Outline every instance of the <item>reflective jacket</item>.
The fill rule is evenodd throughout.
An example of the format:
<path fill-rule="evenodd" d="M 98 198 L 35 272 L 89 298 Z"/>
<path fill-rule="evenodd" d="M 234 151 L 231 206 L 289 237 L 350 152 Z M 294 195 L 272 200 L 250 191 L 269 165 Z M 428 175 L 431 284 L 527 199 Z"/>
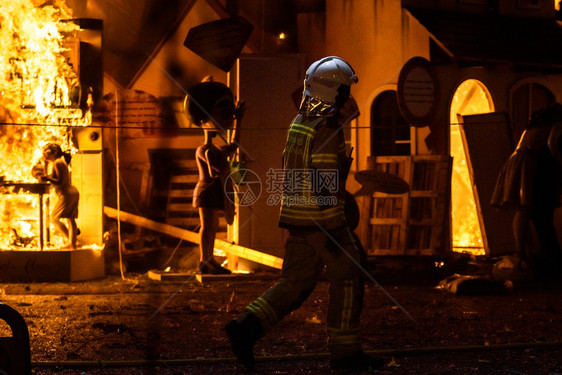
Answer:
<path fill-rule="evenodd" d="M 305 227 L 318 228 L 318 226 L 328 229 L 339 227 L 345 224 L 344 204 L 345 190 L 345 183 L 351 159 L 346 156 L 346 147 L 343 131 L 333 117 L 307 117 L 299 113 L 290 125 L 285 148 L 283 154 L 283 184 L 279 222 L 280 227 L 288 228 Z"/>

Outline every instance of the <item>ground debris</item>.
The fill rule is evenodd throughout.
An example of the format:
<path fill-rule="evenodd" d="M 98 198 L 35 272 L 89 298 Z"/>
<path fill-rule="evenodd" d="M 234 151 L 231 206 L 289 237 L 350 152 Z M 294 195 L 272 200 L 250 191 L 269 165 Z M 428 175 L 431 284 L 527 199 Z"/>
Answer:
<path fill-rule="evenodd" d="M 495 280 L 490 277 L 486 277 L 471 275 L 466 275 L 454 274 L 438 282 L 437 289 L 442 289 L 454 294 L 463 295 L 500 295 L 509 293 L 513 291 L 513 283 L 509 280 L 503 281 Z"/>
<path fill-rule="evenodd" d="M 117 324 L 102 322 L 98 322 L 93 324 L 92 323 L 92 328 L 94 328 L 102 330 L 105 334 L 112 333 L 116 333 L 120 335 L 121 334 L 126 332 L 130 334 L 131 336 L 136 337 L 136 335 L 129 327 L 124 324 Z"/>
<path fill-rule="evenodd" d="M 276 280 L 272 279 L 245 281 L 231 280 L 227 283 L 214 283 L 213 288 L 184 286 L 177 283 L 157 283 L 140 276 L 134 292 L 129 291 L 130 283 L 111 277 L 86 283 L 30 284 L 27 292 L 23 284 L 7 284 L 2 286 L 7 292 L 2 298 L 2 302 L 15 308 L 21 313 L 29 328 L 34 375 L 74 375 L 82 372 L 93 375 L 152 374 L 222 375 L 242 373 L 234 358 L 223 327 Z M 397 310 L 380 288 L 370 285 L 366 287 L 360 336 L 364 349 L 384 358 L 388 365 L 379 373 L 393 375 L 430 374 L 508 374 L 513 370 L 523 374 L 562 375 L 562 360 L 559 341 L 562 323 L 555 315 L 562 310 L 561 285 L 532 284 L 517 288 L 511 293 L 503 295 L 468 295 L 458 299 L 434 289 L 437 280 L 395 284 L 386 281 L 380 274 L 377 281 L 416 319 L 415 325 Z M 255 374 L 330 374 L 325 327 L 329 285 L 321 281 L 305 303 L 275 326 L 254 348 L 258 358 Z M 50 368 L 40 364 L 49 361 L 141 361 L 156 358 L 170 360 L 187 359 L 201 361 L 193 364 L 177 365 L 168 362 L 156 366 L 87 368 Z M 502 344 L 529 343 L 521 348 L 501 349 Z M 311 317 L 315 317 L 323 324 L 306 324 Z M 468 346 L 475 349 L 461 351 L 451 349 Z M 68 300 L 54 300 L 64 295 Z M 311 358 L 302 358 L 303 352 Z"/>

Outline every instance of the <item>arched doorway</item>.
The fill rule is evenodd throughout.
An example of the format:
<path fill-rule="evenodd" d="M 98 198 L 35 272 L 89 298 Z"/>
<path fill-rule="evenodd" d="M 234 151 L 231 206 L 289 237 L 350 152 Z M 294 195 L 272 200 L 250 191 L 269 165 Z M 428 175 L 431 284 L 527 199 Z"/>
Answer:
<path fill-rule="evenodd" d="M 482 236 L 471 180 L 466 158 L 466 152 L 463 144 L 458 115 L 470 115 L 494 112 L 494 105 L 488 90 L 482 82 L 470 78 L 459 85 L 451 101 L 450 114 L 450 154 L 453 158 L 453 165 L 451 185 L 451 227 L 453 252 L 466 252 L 476 255 L 484 255 L 485 251 Z"/>
<path fill-rule="evenodd" d="M 384 156 L 397 155 L 411 155 L 410 125 L 402 116 L 398 106 L 396 91 L 388 90 L 379 94 L 373 102 L 371 109 L 371 155 L 375 156 L 386 155 Z"/>

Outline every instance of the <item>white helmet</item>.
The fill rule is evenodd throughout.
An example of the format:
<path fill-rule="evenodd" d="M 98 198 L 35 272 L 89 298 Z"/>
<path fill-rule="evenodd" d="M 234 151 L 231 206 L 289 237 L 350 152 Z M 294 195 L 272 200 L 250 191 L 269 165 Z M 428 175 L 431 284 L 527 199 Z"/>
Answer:
<path fill-rule="evenodd" d="M 341 85 L 351 86 L 359 81 L 352 67 L 344 60 L 335 56 L 329 56 L 321 59 L 310 65 L 306 73 L 304 84 L 304 95 L 318 99 L 325 103 L 335 103 L 339 93 L 338 90 Z"/>

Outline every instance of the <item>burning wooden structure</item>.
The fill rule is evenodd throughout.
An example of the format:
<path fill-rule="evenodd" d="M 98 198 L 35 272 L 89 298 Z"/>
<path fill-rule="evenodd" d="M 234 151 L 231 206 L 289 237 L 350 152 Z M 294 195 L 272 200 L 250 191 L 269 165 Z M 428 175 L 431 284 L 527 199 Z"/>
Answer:
<path fill-rule="evenodd" d="M 4 157 L 0 164 L 0 175 L 5 175 L 1 204 L 0 255 L 25 251 L 48 254 L 57 248 L 57 237 L 46 224 L 50 195 L 22 192 L 41 188 L 28 172 L 45 140 L 58 139 L 73 153 L 72 176 L 81 193 L 80 224 L 82 245 L 102 243 L 102 137 L 109 155 L 120 147 L 119 176 L 108 175 L 104 205 L 139 214 L 146 218 L 195 231 L 199 220 L 191 206 L 190 195 L 197 178 L 192 156 L 202 137 L 200 130 L 181 123 L 183 90 L 208 75 L 229 85 L 248 106 L 241 143 L 256 161 L 247 165 L 267 183 L 267 169 L 278 167 L 287 125 L 296 111 L 290 93 L 302 93 L 302 78 L 306 64 L 330 53 L 346 57 L 358 71 L 361 81 L 352 94 L 361 105 L 362 115 L 346 129 L 346 139 L 354 149 L 354 161 L 348 182 L 350 191 L 357 190 L 354 173 L 374 169 L 396 173 L 413 187 L 409 192 L 396 196 L 378 192 L 360 201 L 361 222 L 357 232 L 371 256 L 417 255 L 442 257 L 454 250 L 495 257 L 512 250 L 510 218 L 488 216 L 486 190 L 497 172 L 488 161 L 502 161 L 507 147 L 483 147 L 485 141 L 506 144 L 514 141 L 503 136 L 508 129 L 515 139 L 528 119 L 529 112 L 562 97 L 562 77 L 557 46 L 562 35 L 551 0 L 509 2 L 465 1 L 424 2 L 400 0 L 299 2 L 289 23 L 281 14 L 282 3 L 261 1 L 265 12 L 253 13 L 255 6 L 244 1 L 184 0 L 166 9 L 156 0 L 141 4 L 128 0 L 118 10 L 109 2 L 97 2 L 95 11 L 83 0 L 73 2 L 77 17 L 103 17 L 106 22 L 105 89 L 102 83 L 100 21 L 87 18 L 73 19 L 68 11 L 47 5 L 35 8 L 39 0 L 18 0 L 4 6 L 0 31 L 5 47 L 1 53 L 0 148 Z M 235 16 L 244 16 L 256 27 L 232 71 L 226 74 L 185 47 L 186 34 L 198 25 Z M 250 207 L 240 207 L 230 242 L 281 257 L 285 234 L 276 227 L 277 207 L 267 203 L 268 191 Z M 416 125 L 403 115 L 396 98 L 405 91 L 399 86 L 399 74 L 413 57 L 422 57 L 431 62 L 436 84 L 431 117 Z M 88 95 L 90 86 L 93 102 L 106 102 L 107 122 L 89 122 Z M 12 25 L 23 20 L 40 28 L 31 32 L 21 31 Z M 113 198 L 112 186 L 121 186 L 129 199 Z M 56 20 L 55 24 L 25 18 L 40 14 Z M 175 120 L 168 123 L 161 112 L 168 103 Z M 528 53 L 517 45 L 546 48 L 538 54 Z M 476 136 L 476 147 L 470 147 L 470 136 Z M 38 48 L 36 38 L 48 46 Z M 475 177 L 480 165 L 485 173 Z M 279 19 L 279 29 L 270 26 Z M 471 212 L 462 211 L 469 202 Z M 41 216 L 45 227 L 40 235 Z M 17 7 L 23 15 L 14 16 Z"/>
<path fill-rule="evenodd" d="M 92 124 L 91 108 L 102 92 L 103 76 L 101 61 L 101 21 L 90 19 L 72 19 L 70 11 L 62 5 L 37 7 L 29 0 L 19 0 L 2 5 L 3 10 L 0 20 L 0 41 L 3 47 L 0 53 L 0 148 L 2 155 L 0 162 L 0 211 L 2 218 L 0 229 L 0 276 L 3 281 L 73 281 L 104 276 L 102 244 L 102 158 L 101 131 Z M 80 195 L 78 226 L 81 232 L 78 250 L 62 250 L 63 237 L 51 229 L 49 216 L 54 200 L 49 184 L 35 179 L 31 174 L 32 166 L 40 160 L 43 146 L 51 141 L 57 143 L 72 156 L 71 167 L 72 184 L 78 188 Z"/>

